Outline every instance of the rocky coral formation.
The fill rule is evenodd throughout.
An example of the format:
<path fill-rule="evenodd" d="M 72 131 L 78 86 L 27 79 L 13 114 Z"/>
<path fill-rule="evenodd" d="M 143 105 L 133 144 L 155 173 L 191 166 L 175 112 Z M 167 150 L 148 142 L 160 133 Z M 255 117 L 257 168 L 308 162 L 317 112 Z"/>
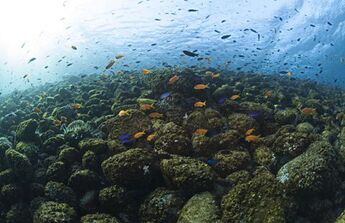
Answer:
<path fill-rule="evenodd" d="M 225 71 L 218 75 L 212 70 L 173 67 L 162 69 L 154 69 L 150 75 L 137 75 L 137 71 L 126 71 L 121 75 L 96 74 L 84 77 L 72 77 L 54 85 L 48 85 L 4 97 L 0 102 L 0 222 L 37 223 L 55 222 L 68 223 L 80 222 L 139 223 L 165 222 L 169 223 L 230 222 L 343 222 L 345 205 L 345 92 L 312 82 L 280 77 L 241 73 L 237 74 Z M 201 90 L 194 86 L 201 84 Z"/>

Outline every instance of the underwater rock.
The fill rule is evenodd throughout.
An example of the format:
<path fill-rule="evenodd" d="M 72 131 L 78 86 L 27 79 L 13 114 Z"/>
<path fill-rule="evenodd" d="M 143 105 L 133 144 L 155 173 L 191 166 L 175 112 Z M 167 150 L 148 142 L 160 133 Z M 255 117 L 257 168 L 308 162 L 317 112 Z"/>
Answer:
<path fill-rule="evenodd" d="M 10 184 L 15 182 L 15 175 L 13 170 L 11 169 L 6 169 L 0 172 L 0 186 L 7 185 L 5 184 Z"/>
<path fill-rule="evenodd" d="M 127 191 L 122 187 L 115 185 L 112 186 L 104 188 L 99 191 L 99 197 L 98 195 L 99 202 L 102 208 L 108 212 L 118 212 L 123 206 L 127 201 Z"/>
<path fill-rule="evenodd" d="M 284 133 L 277 136 L 276 137 L 272 147 L 273 152 L 276 154 L 278 159 L 282 160 L 283 163 L 290 160 L 295 157 L 303 153 L 308 147 L 308 146 L 312 140 L 312 139 L 309 135 L 305 133 L 295 132 L 287 132 L 289 133 Z"/>
<path fill-rule="evenodd" d="M 108 214 L 98 213 L 96 214 L 90 214 L 86 215 L 81 218 L 80 223 L 120 223 L 120 221 L 116 218 Z"/>
<path fill-rule="evenodd" d="M 195 196 L 191 197 L 183 207 L 177 221 L 177 223 L 197 223 L 201 222 L 206 223 L 220 223 L 220 211 L 216 204 L 215 198 L 213 197 L 211 193 L 207 192 L 202 193 L 194 195 Z"/>
<path fill-rule="evenodd" d="M 239 133 L 244 134 L 245 134 L 246 131 L 253 128 L 257 130 L 259 129 L 259 126 L 255 119 L 245 114 L 239 113 L 233 113 L 235 114 L 231 114 L 228 118 L 228 123 L 230 128 L 233 129 L 237 130 Z"/>
<path fill-rule="evenodd" d="M 237 171 L 227 176 L 225 179 L 232 183 L 232 185 L 234 185 L 246 183 L 252 178 L 251 174 L 246 170 L 239 170 L 241 171 Z"/>
<path fill-rule="evenodd" d="M 29 158 L 31 164 L 36 164 L 38 159 L 39 152 L 39 147 L 32 143 L 18 142 L 15 149 L 17 151 Z"/>
<path fill-rule="evenodd" d="M 277 163 L 277 159 L 275 155 L 268 146 L 260 146 L 259 147 L 255 149 L 254 155 L 254 159 L 257 164 L 264 167 L 268 168 L 270 170 L 274 169 L 276 167 Z"/>
<path fill-rule="evenodd" d="M 170 190 L 163 188 L 157 188 L 149 195 L 141 205 L 140 209 L 141 223 L 158 223 L 162 222 L 169 223 L 175 223 L 177 218 L 177 214 L 184 204 L 184 200 L 178 192 Z"/>
<path fill-rule="evenodd" d="M 345 223 L 345 211 L 341 212 L 341 213 L 337 218 L 335 222 L 336 223 Z"/>
<path fill-rule="evenodd" d="M 86 151 L 83 156 L 82 159 L 82 167 L 88 169 L 98 172 L 98 171 L 100 168 L 100 162 L 98 158 L 94 152 L 90 151 Z"/>
<path fill-rule="evenodd" d="M 60 151 L 58 156 L 58 160 L 64 162 L 66 164 L 71 164 L 80 160 L 80 154 L 78 150 L 76 148 L 72 147 L 67 147 L 65 148 L 64 148 Z"/>
<path fill-rule="evenodd" d="M 231 95 L 231 93 L 235 90 L 227 84 L 225 84 L 221 86 L 216 89 L 212 94 L 213 97 L 217 99 Z"/>
<path fill-rule="evenodd" d="M 65 117 L 69 120 L 73 120 L 77 118 L 77 114 L 76 110 L 73 109 L 71 105 L 66 105 L 62 107 L 58 107 L 53 110 L 52 115 L 55 118 L 59 120 L 61 120 L 61 117 Z"/>
<path fill-rule="evenodd" d="M 61 161 L 58 161 L 51 164 L 46 171 L 46 175 L 47 179 L 53 181 L 64 182 L 67 180 L 68 176 L 67 169 L 65 163 Z"/>
<path fill-rule="evenodd" d="M 90 170 L 84 169 L 86 170 L 79 170 L 73 173 L 70 177 L 68 181 L 68 185 L 73 188 L 74 191 L 79 194 L 82 193 L 92 190 L 97 189 L 99 189 L 101 182 L 100 176 L 96 173 Z"/>
<path fill-rule="evenodd" d="M 5 216 L 6 222 L 7 223 L 25 223 L 32 222 L 32 217 L 31 212 L 28 206 L 24 203 L 18 203 L 11 206 L 9 211 L 6 214 L 6 218 Z"/>
<path fill-rule="evenodd" d="M 184 126 L 186 127 L 189 132 L 194 132 L 196 129 L 201 128 L 218 131 L 218 132 L 223 129 L 226 125 L 226 119 L 216 110 L 209 108 L 204 109 L 206 110 L 198 110 L 191 113 L 184 122 Z"/>
<path fill-rule="evenodd" d="M 287 163 L 282 167 L 280 169 L 277 174 L 277 180 L 283 184 L 289 193 L 296 194 L 311 195 L 315 195 L 320 192 L 326 193 L 326 191 L 332 191 L 339 182 L 338 175 L 336 163 L 337 163 L 337 154 L 333 147 L 328 142 L 320 141 L 316 141 L 310 145 L 306 152 Z"/>
<path fill-rule="evenodd" d="M 82 195 L 79 201 L 79 207 L 82 213 L 92 213 L 96 212 L 99 206 L 98 199 L 98 191 L 94 190 L 90 191 L 88 191 Z"/>
<path fill-rule="evenodd" d="M 283 110 L 279 110 L 275 113 L 274 118 L 278 123 L 282 125 L 289 124 L 293 124 L 297 121 L 298 115 L 299 113 L 297 109 L 287 108 Z"/>
<path fill-rule="evenodd" d="M 251 159 L 249 153 L 246 151 L 236 151 L 222 150 L 215 154 L 216 155 L 212 158 L 217 161 L 215 165 L 214 166 L 215 171 L 220 175 L 224 177 L 236 171 L 241 170 L 247 169 L 249 168 L 251 163 Z"/>
<path fill-rule="evenodd" d="M 88 138 L 92 136 L 91 131 L 92 130 L 90 125 L 81 120 L 78 120 L 74 121 L 68 125 L 64 133 L 65 139 L 68 142 L 73 146 L 76 147 L 80 141 L 86 138 Z"/>
<path fill-rule="evenodd" d="M 29 120 L 24 121 L 19 124 L 16 130 L 16 134 L 19 141 L 20 140 L 27 142 L 32 142 L 36 141 L 36 138 L 37 136 L 35 132 L 38 126 L 38 122 L 37 121 L 33 119 L 29 119 Z"/>
<path fill-rule="evenodd" d="M 9 167 L 12 169 L 14 174 L 16 178 L 19 182 L 26 182 L 31 180 L 33 175 L 33 169 L 32 165 L 29 160 L 26 156 L 12 149 L 8 149 L 5 153 L 6 159 Z"/>
<path fill-rule="evenodd" d="M 284 193 L 281 185 L 275 179 L 273 175 L 267 172 L 262 172 L 246 183 L 238 184 L 227 193 L 222 199 L 221 207 L 223 211 L 222 222 L 273 222 L 277 223 L 282 222 L 282 223 L 286 222 L 286 219 L 292 219 L 289 212 L 292 207 L 292 202 Z"/>
<path fill-rule="evenodd" d="M 67 204 L 50 201 L 46 201 L 48 202 L 43 202 L 39 207 L 34 213 L 33 219 L 33 223 L 53 223 L 51 222 L 58 223 L 76 223 L 77 221 L 77 214 L 75 210 Z"/>
<path fill-rule="evenodd" d="M 226 132 L 218 134 L 210 138 L 210 144 L 208 149 L 211 150 L 219 150 L 224 149 L 224 150 L 228 149 L 230 150 L 238 147 L 240 136 L 239 132 L 236 130 L 227 130 Z"/>
<path fill-rule="evenodd" d="M 79 147 L 82 153 L 84 153 L 89 150 L 90 151 L 91 151 L 98 155 L 101 154 L 105 154 L 108 150 L 107 142 L 105 140 L 96 138 L 89 138 L 87 139 L 83 139 L 83 140 L 79 142 Z"/>
<path fill-rule="evenodd" d="M 23 188 L 19 185 L 15 184 L 8 184 L 1 187 L 1 198 L 4 203 L 10 204 L 10 205 L 21 201 L 24 200 L 24 192 Z"/>
<path fill-rule="evenodd" d="M 175 156 L 171 159 L 163 159 L 160 164 L 161 170 L 164 177 L 168 185 L 171 185 L 176 188 L 180 189 L 185 192 L 189 193 L 193 193 L 212 189 L 215 176 L 210 166 L 207 165 L 207 164 L 192 158 L 183 157 L 179 156 Z"/>
<path fill-rule="evenodd" d="M 154 166 L 153 166 L 156 159 L 154 155 L 146 150 L 138 148 L 134 149 L 131 149 L 127 151 L 117 154 L 109 158 L 102 162 L 101 166 L 104 174 L 107 179 L 112 183 L 120 186 L 135 187 L 146 186 L 150 184 L 155 172 Z"/>
<path fill-rule="evenodd" d="M 54 155 L 57 153 L 58 148 L 64 144 L 65 142 L 65 141 L 62 135 L 57 135 L 52 137 L 51 137 L 44 141 L 43 144 L 43 151 L 49 154 Z"/>
<path fill-rule="evenodd" d="M 74 205 L 75 207 L 77 203 L 76 200 L 76 196 L 73 190 L 69 187 L 64 184 L 59 182 L 49 181 L 45 186 L 44 193 L 46 197 L 48 200 L 57 202 L 61 203 L 65 203 L 73 207 Z"/>
<path fill-rule="evenodd" d="M 129 133 L 127 134 L 133 135 L 137 132 L 142 131 L 148 131 L 151 127 L 151 119 L 144 113 L 138 110 L 130 110 L 129 112 L 129 116 L 122 117 L 116 116 L 109 125 L 111 125 L 107 128 L 110 129 L 109 136 L 110 139 L 118 139 L 119 136 L 124 133 Z"/>
<path fill-rule="evenodd" d="M 12 148 L 12 144 L 8 139 L 4 137 L 0 137 L 0 170 L 4 169 L 5 167 L 5 151 L 8 149 Z"/>
<path fill-rule="evenodd" d="M 155 141 L 154 146 L 155 151 L 160 152 L 164 152 L 172 154 L 183 155 L 189 155 L 193 152 L 192 147 L 190 140 L 186 137 L 182 135 L 174 134 L 166 134 L 162 136 L 161 136 Z"/>

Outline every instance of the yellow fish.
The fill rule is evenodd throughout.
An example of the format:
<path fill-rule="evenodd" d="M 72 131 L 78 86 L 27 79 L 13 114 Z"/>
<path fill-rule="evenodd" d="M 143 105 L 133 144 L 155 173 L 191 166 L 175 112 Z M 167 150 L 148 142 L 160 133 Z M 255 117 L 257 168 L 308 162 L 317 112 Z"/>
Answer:
<path fill-rule="evenodd" d="M 194 86 L 194 89 L 197 90 L 202 90 L 208 88 L 208 85 L 206 84 L 198 84 Z"/>
<path fill-rule="evenodd" d="M 146 134 L 144 131 L 141 131 L 136 133 L 132 136 L 136 139 L 138 139 L 142 137 Z"/>
<path fill-rule="evenodd" d="M 118 114 L 119 117 L 124 117 L 129 115 L 129 112 L 126 110 L 121 110 Z"/>
<path fill-rule="evenodd" d="M 155 133 L 151 133 L 153 134 L 148 135 L 146 139 L 148 139 L 146 140 L 150 142 L 153 141 L 157 138 L 157 134 Z"/>
<path fill-rule="evenodd" d="M 148 75 L 146 74 L 150 74 L 153 72 L 151 70 L 147 69 L 143 69 L 142 72 L 143 74 Z"/>
<path fill-rule="evenodd" d="M 247 130 L 245 134 L 247 136 L 252 134 L 255 130 L 256 129 L 252 128 L 248 130 Z"/>
<path fill-rule="evenodd" d="M 193 133 L 200 135 L 204 135 L 209 131 L 207 130 L 209 129 L 200 128 L 196 129 L 197 130 Z"/>
<path fill-rule="evenodd" d="M 115 57 L 116 59 L 120 59 L 124 57 L 124 55 L 122 54 L 117 54 Z"/>
<path fill-rule="evenodd" d="M 214 73 L 210 76 L 213 78 L 219 78 L 221 74 L 219 73 Z"/>
<path fill-rule="evenodd" d="M 200 108 L 206 106 L 206 101 L 204 102 L 199 101 L 195 103 L 194 102 L 194 107 L 196 107 Z"/>

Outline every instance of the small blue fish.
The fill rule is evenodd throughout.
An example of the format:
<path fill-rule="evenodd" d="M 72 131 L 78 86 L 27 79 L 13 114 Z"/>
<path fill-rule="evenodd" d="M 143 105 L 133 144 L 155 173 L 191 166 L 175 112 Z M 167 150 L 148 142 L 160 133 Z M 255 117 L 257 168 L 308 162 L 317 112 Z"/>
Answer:
<path fill-rule="evenodd" d="M 217 100 L 218 104 L 224 104 L 226 99 L 226 97 L 222 97 Z"/>
<path fill-rule="evenodd" d="M 247 113 L 249 114 L 248 115 L 253 118 L 259 118 L 257 117 L 261 116 L 261 112 L 257 111 L 251 111 Z"/>
<path fill-rule="evenodd" d="M 131 135 L 127 133 L 124 133 L 122 134 L 118 137 L 122 144 L 125 144 L 133 142 L 133 139 Z"/>
<path fill-rule="evenodd" d="M 207 159 L 207 164 L 211 166 L 215 165 L 220 161 L 213 159 L 209 159 L 208 161 Z"/>
<path fill-rule="evenodd" d="M 166 93 L 161 94 L 160 99 L 163 100 L 170 96 L 172 94 L 169 92 L 164 92 Z"/>

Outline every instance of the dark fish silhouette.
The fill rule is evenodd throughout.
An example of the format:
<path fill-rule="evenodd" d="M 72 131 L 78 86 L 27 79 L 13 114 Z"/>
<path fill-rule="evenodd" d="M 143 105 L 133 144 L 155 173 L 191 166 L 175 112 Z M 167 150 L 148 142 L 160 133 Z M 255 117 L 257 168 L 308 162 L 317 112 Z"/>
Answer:
<path fill-rule="evenodd" d="M 232 35 L 225 35 L 220 38 L 222 39 L 226 39 L 230 37 Z"/>
<path fill-rule="evenodd" d="M 34 57 L 32 58 L 27 62 L 30 63 L 36 60 L 36 58 Z"/>
<path fill-rule="evenodd" d="M 184 49 L 183 53 L 188 56 L 193 57 L 197 57 L 199 54 L 185 50 Z"/>

